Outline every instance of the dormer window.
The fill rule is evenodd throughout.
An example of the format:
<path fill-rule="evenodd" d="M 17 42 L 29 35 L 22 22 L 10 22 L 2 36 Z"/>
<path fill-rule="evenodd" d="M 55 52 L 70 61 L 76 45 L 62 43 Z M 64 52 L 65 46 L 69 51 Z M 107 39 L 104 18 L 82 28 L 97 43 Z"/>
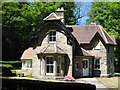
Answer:
<path fill-rule="evenodd" d="M 49 31 L 49 43 L 52 43 L 56 42 L 56 31 Z"/>

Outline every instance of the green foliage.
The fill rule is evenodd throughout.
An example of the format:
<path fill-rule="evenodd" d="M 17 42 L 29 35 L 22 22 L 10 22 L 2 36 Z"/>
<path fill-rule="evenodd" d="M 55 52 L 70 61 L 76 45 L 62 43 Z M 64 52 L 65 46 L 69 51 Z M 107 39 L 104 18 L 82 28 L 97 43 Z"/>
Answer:
<path fill-rule="evenodd" d="M 0 61 L 0 63 L 5 64 L 10 64 L 21 63 L 21 61 Z"/>
<path fill-rule="evenodd" d="M 70 2 L 64 2 L 66 3 L 60 2 L 36 2 L 32 3 L 18 2 L 2 2 L 2 28 L 3 32 L 2 36 L 3 42 L 2 41 L 3 47 L 3 60 L 19 60 L 23 52 L 26 48 L 30 46 L 28 39 L 42 21 L 43 19 L 44 18 L 52 12 L 54 12 L 58 9 L 57 8 L 61 7 L 61 6 L 65 8 L 66 18 L 65 17 L 66 23 L 67 24 L 75 24 L 75 16 L 73 15 L 75 7 L 76 7 L 74 3 Z"/>
<path fill-rule="evenodd" d="M 21 64 L 21 61 L 0 61 L 0 67 L 10 68 L 11 69 L 15 68 L 15 64 Z"/>
<path fill-rule="evenodd" d="M 89 24 L 91 21 L 95 21 L 97 25 L 98 24 L 99 24 L 103 26 L 107 32 L 111 35 L 115 35 L 116 39 L 117 45 L 115 49 L 115 61 L 120 62 L 120 2 L 92 2 L 92 8 L 89 13 L 89 15 L 90 19 L 87 20 Z"/>
<path fill-rule="evenodd" d="M 13 68 L 13 66 L 9 64 L 0 64 L 0 67 L 11 68 Z"/>

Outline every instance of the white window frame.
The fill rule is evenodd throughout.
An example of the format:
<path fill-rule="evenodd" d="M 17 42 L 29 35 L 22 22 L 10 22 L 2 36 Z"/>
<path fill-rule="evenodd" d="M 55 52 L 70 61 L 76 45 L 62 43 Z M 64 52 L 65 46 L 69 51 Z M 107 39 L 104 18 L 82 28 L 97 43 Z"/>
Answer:
<path fill-rule="evenodd" d="M 26 61 L 22 61 L 22 68 L 25 69 L 26 67 Z"/>
<path fill-rule="evenodd" d="M 94 62 L 94 66 L 94 70 L 100 70 L 101 66 L 100 63 L 100 59 L 95 59 Z M 99 68 L 96 68 L 95 66 L 97 65 L 98 66 L 99 65 Z M 99 60 L 99 63 L 98 62 L 96 63 L 97 60 Z"/>
<path fill-rule="evenodd" d="M 56 43 L 57 40 L 57 34 L 56 30 L 50 30 L 48 36 L 48 43 Z M 54 36 L 52 36 L 54 35 L 50 36 L 50 32 L 56 32 L 56 35 Z M 51 41 L 50 40 L 51 37 L 52 39 L 53 40 L 53 38 L 56 38 L 56 40 L 55 41 Z"/>
<path fill-rule="evenodd" d="M 22 63 L 22 68 L 25 69 L 31 69 L 32 67 L 32 60 L 23 60 Z"/>
<path fill-rule="evenodd" d="M 53 73 L 48 73 L 47 70 L 47 66 L 53 66 L 53 70 L 54 68 L 54 56 L 46 56 L 46 75 L 53 75 L 54 73 L 54 71 L 51 72 Z M 47 64 L 47 59 L 48 57 L 52 57 L 53 59 L 53 64 Z"/>

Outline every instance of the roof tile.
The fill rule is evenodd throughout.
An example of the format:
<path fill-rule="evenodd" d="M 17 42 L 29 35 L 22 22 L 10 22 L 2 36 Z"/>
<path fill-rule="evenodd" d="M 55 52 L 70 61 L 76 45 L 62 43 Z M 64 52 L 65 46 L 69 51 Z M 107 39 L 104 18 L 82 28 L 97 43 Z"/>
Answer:
<path fill-rule="evenodd" d="M 26 59 L 32 59 L 32 54 L 33 48 L 29 47 L 31 48 L 26 49 L 23 53 L 21 59 L 21 60 Z"/>

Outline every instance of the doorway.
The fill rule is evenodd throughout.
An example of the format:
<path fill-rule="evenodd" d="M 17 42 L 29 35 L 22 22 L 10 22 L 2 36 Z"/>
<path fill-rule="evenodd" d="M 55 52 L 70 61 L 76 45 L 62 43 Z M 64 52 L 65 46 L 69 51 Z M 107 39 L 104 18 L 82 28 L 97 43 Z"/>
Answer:
<path fill-rule="evenodd" d="M 87 59 L 83 59 L 83 76 L 89 76 L 89 60 Z"/>

